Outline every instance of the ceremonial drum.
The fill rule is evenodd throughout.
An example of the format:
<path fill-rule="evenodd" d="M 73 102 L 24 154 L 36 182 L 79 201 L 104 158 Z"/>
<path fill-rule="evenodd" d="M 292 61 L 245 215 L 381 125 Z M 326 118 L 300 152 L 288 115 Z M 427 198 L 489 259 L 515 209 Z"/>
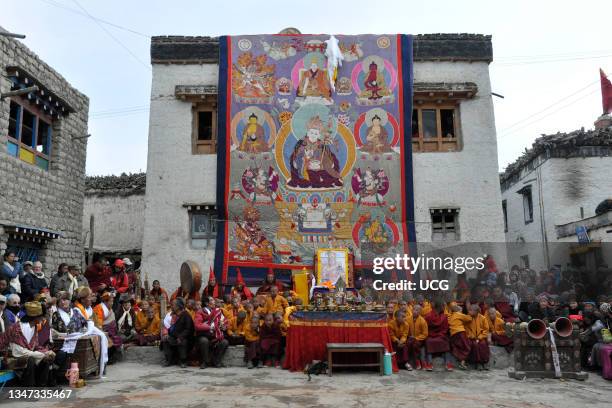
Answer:
<path fill-rule="evenodd" d="M 202 281 L 202 277 L 199 266 L 193 261 L 187 260 L 181 265 L 180 272 L 180 279 L 181 287 L 184 292 L 190 293 L 194 292 L 199 291 Z"/>

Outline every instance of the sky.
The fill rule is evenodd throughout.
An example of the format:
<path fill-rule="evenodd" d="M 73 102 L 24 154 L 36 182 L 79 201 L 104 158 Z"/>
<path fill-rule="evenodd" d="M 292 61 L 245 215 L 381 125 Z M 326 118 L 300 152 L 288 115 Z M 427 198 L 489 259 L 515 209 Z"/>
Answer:
<path fill-rule="evenodd" d="M 417 1 L 311 0 L 304 2 L 272 0 L 197 1 L 171 0 L 0 0 L 0 25 L 9 31 L 27 35 L 23 42 L 90 99 L 89 138 L 86 170 L 88 175 L 104 175 L 146 171 L 149 99 L 151 82 L 151 70 L 149 59 L 150 35 L 204 35 L 276 33 L 287 27 L 296 27 L 303 33 L 377 34 L 388 33 L 477 33 L 493 35 L 494 62 L 490 66 L 492 90 L 505 98 L 494 98 L 500 171 L 513 161 L 541 135 L 592 127 L 602 110 L 599 80 L 599 68 L 612 75 L 612 34 L 609 29 L 612 4 L 611 0 L 567 1 L 476 1 L 438 0 L 434 2 Z"/>

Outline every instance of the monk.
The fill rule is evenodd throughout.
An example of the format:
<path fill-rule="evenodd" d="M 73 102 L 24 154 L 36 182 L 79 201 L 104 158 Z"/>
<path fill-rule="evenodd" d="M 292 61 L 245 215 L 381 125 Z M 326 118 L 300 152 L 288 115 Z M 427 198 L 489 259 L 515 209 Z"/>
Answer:
<path fill-rule="evenodd" d="M 245 351 L 244 358 L 247 363 L 247 368 L 249 369 L 258 368 L 260 360 L 259 333 L 260 328 L 259 317 L 255 316 L 251 320 L 245 321 L 244 330 Z"/>
<path fill-rule="evenodd" d="M 282 314 L 284 314 L 285 309 L 289 306 L 287 301 L 284 297 L 279 294 L 279 290 L 277 286 L 272 286 L 269 295 L 266 299 L 264 309 L 264 314 L 271 314 L 279 312 Z"/>
<path fill-rule="evenodd" d="M 152 301 L 156 303 L 161 303 L 161 299 L 164 298 L 166 302 L 167 306 L 169 303 L 169 299 L 166 290 L 161 287 L 160 284 L 159 280 L 154 280 L 152 283 L 152 288 L 149 293 L 149 296 Z"/>
<path fill-rule="evenodd" d="M 433 371 L 432 358 L 433 354 L 441 354 L 443 355 L 447 371 L 453 371 L 453 367 L 449 357 L 450 345 L 448 337 L 448 331 L 449 327 L 447 317 L 444 313 L 444 302 L 438 298 L 433 305 L 432 311 L 425 316 L 428 326 L 428 337 L 425 343 L 426 344 L 427 358 L 425 369 L 428 371 Z"/>
<path fill-rule="evenodd" d="M 450 316 L 448 317 L 450 334 L 451 353 L 454 356 L 458 363 L 458 367 L 462 369 L 467 369 L 466 363 L 465 363 L 470 354 L 471 348 L 471 344 L 466 334 L 466 325 L 468 325 L 472 322 L 472 318 L 468 315 L 462 313 L 462 308 L 453 301 L 450 306 L 451 310 Z"/>
<path fill-rule="evenodd" d="M 246 318 L 250 323 L 250 321 L 254 315 L 254 305 L 252 301 L 247 301 L 243 303 L 243 308 L 247 314 Z"/>
<path fill-rule="evenodd" d="M 239 268 L 237 268 L 237 273 L 236 282 L 234 287 L 232 287 L 231 294 L 232 298 L 236 297 L 240 297 L 240 300 L 243 301 L 249 300 L 253 298 L 253 295 L 249 288 L 246 285 L 243 278 Z"/>
<path fill-rule="evenodd" d="M 271 269 L 267 274 L 265 279 L 261 287 L 257 290 L 256 295 L 265 295 L 271 292 L 271 287 L 276 287 L 279 291 L 283 289 L 283 283 L 277 280 Z"/>
<path fill-rule="evenodd" d="M 244 344 L 245 338 L 245 324 L 247 321 L 247 315 L 246 311 L 241 309 L 234 318 L 230 319 L 227 329 L 227 339 L 230 345 L 240 345 Z"/>
<path fill-rule="evenodd" d="M 137 341 L 139 346 L 151 346 L 156 344 L 160 339 L 160 326 L 161 322 L 158 314 L 154 308 L 150 307 L 143 312 L 142 310 L 138 312 L 136 323 L 140 326 L 137 329 Z M 144 320 L 141 316 L 139 320 L 138 315 L 144 315 Z"/>
<path fill-rule="evenodd" d="M 426 300 L 422 294 L 420 294 L 416 296 L 416 304 L 420 305 L 422 309 L 420 314 L 424 317 L 429 314 L 432 310 L 432 307 L 430 302 Z"/>
<path fill-rule="evenodd" d="M 409 336 L 409 350 L 411 359 L 415 361 L 415 366 L 417 370 L 421 370 L 426 363 L 424 344 L 428 336 L 428 326 L 426 321 L 421 314 L 421 305 L 415 305 L 411 315 L 413 331 L 412 332 L 412 337 Z"/>
<path fill-rule="evenodd" d="M 491 344 L 505 348 L 508 353 L 511 353 L 513 348 L 513 339 L 509 338 L 506 334 L 505 329 L 505 325 L 504 320 L 498 317 L 495 308 L 489 308 L 487 315 L 487 322 L 489 329 L 491 340 Z"/>
<path fill-rule="evenodd" d="M 480 312 L 480 307 L 476 304 L 469 305 L 469 314 L 472 320 L 466 327 L 466 333 L 471 344 L 471 350 L 469 360 L 479 370 L 483 369 L 488 370 L 488 364 L 490 356 L 489 346 L 487 340 L 489 335 L 488 326 L 486 319 Z"/>
<path fill-rule="evenodd" d="M 397 364 L 400 366 L 404 366 L 409 372 L 413 369 L 409 361 L 408 337 L 412 335 L 411 325 L 406 320 L 406 316 L 405 312 L 401 310 L 396 310 L 394 317 L 388 324 L 389 332 L 392 341 L 392 345 L 396 354 Z"/>
<path fill-rule="evenodd" d="M 216 278 L 212 269 L 210 269 L 209 277 L 207 285 L 202 292 L 202 298 L 211 297 L 216 299 L 220 299 L 223 293 L 221 286 L 217 283 Z"/>
<path fill-rule="evenodd" d="M 264 322 L 259 331 L 261 355 L 265 365 L 269 367 L 273 365 L 277 368 L 280 368 L 281 344 L 281 337 L 282 337 L 279 320 L 275 321 L 273 314 L 269 313 L 265 315 Z"/>

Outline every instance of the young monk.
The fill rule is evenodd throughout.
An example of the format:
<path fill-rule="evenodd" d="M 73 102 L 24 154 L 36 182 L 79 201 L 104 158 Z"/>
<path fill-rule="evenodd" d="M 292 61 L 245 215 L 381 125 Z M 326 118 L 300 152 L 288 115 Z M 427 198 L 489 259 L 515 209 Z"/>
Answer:
<path fill-rule="evenodd" d="M 249 320 L 244 322 L 244 337 L 245 351 L 244 358 L 247 363 L 247 369 L 259 368 L 260 355 L 259 342 L 259 331 L 260 327 L 259 322 L 259 318 L 256 316 Z"/>
<path fill-rule="evenodd" d="M 273 365 L 277 368 L 280 368 L 280 360 L 281 350 L 280 350 L 282 334 L 280 328 L 280 322 L 275 320 L 272 314 L 269 313 L 265 315 L 264 322 L 259 331 L 261 355 L 265 365 L 269 367 Z"/>
<path fill-rule="evenodd" d="M 160 340 L 160 326 L 161 322 L 158 314 L 154 308 L 150 307 L 144 312 L 146 315 L 146 319 L 144 322 L 140 322 L 140 329 L 137 329 L 137 341 L 140 346 L 148 346 L 153 345 Z M 139 313 L 139 314 L 143 312 L 142 309 Z"/>
<path fill-rule="evenodd" d="M 391 302 L 388 302 L 386 308 L 387 318 L 387 322 L 391 322 L 394 318 L 396 309 L 395 308 L 395 303 Z"/>
<path fill-rule="evenodd" d="M 423 317 L 424 317 L 429 314 L 432 310 L 432 306 L 430 302 L 426 300 L 422 294 L 418 294 L 416 297 L 416 304 L 418 304 L 422 307 L 421 313 Z"/>
<path fill-rule="evenodd" d="M 503 320 L 497 316 L 495 308 L 489 308 L 487 316 L 487 322 L 489 329 L 491 339 L 491 343 L 497 346 L 504 347 L 508 353 L 511 353 L 513 348 L 513 341 L 511 338 L 507 337 L 504 326 L 505 324 Z"/>
<path fill-rule="evenodd" d="M 409 360 L 409 356 L 408 338 L 411 334 L 411 325 L 406 320 L 406 316 L 405 312 L 401 310 L 397 310 L 395 313 L 395 317 L 388 323 L 389 332 L 392 342 L 393 348 L 396 353 L 396 357 L 398 366 L 404 366 L 409 371 L 413 370 Z"/>
<path fill-rule="evenodd" d="M 245 338 L 245 325 L 247 314 L 245 310 L 241 310 L 237 313 L 236 317 L 231 319 L 227 329 L 227 339 L 230 345 L 237 345 L 244 344 Z"/>
<path fill-rule="evenodd" d="M 462 313 L 462 308 L 454 302 L 451 302 L 450 306 L 451 312 L 448 319 L 449 323 L 450 336 L 451 352 L 457 361 L 458 363 L 458 367 L 462 369 L 467 369 L 466 363 L 465 363 L 470 354 L 471 348 L 471 344 L 467 336 L 465 326 L 470 324 L 472 320 L 471 316 Z"/>
<path fill-rule="evenodd" d="M 480 308 L 478 304 L 471 304 L 469 307 L 469 314 L 472 320 L 469 324 L 466 325 L 466 333 L 471 344 L 471 350 L 469 360 L 477 369 L 481 370 L 483 369 L 488 370 L 488 363 L 490 356 L 489 346 L 487 340 L 489 335 L 487 322 L 485 317 L 480 312 Z"/>
<path fill-rule="evenodd" d="M 270 290 L 270 294 L 266 299 L 264 309 L 265 314 L 273 314 L 279 312 L 284 315 L 284 310 L 289 306 L 287 301 L 284 297 L 279 294 L 279 290 L 276 286 L 272 286 Z"/>
<path fill-rule="evenodd" d="M 243 303 L 243 307 L 246 313 L 246 319 L 250 322 L 254 314 L 254 305 L 252 301 L 246 301 Z"/>
<path fill-rule="evenodd" d="M 433 354 L 441 354 L 443 355 L 447 371 L 453 371 L 453 366 L 450 360 L 450 345 L 447 333 L 449 328 L 447 318 L 444 312 L 444 302 L 438 298 L 433 305 L 432 311 L 427 314 L 425 318 L 428 325 L 428 337 L 426 340 L 427 359 L 425 367 L 427 371 L 433 371 L 432 358 Z"/>
<path fill-rule="evenodd" d="M 410 356 L 415 362 L 416 369 L 420 370 L 426 363 L 424 343 L 428 336 L 428 326 L 426 320 L 421 315 L 421 306 L 416 304 L 413 308 L 412 315 L 413 337 L 409 337 L 409 348 Z"/>

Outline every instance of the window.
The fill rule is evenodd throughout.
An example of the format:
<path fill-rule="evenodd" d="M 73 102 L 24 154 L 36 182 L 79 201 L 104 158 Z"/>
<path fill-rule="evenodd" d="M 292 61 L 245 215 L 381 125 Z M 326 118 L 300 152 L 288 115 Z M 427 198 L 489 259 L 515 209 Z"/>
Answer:
<path fill-rule="evenodd" d="M 521 194 L 523 199 L 524 218 L 525 224 L 533 222 L 533 206 L 532 193 L 531 186 L 527 186 L 520 189 L 517 193 Z"/>
<path fill-rule="evenodd" d="M 524 256 L 520 256 L 521 262 L 523 268 L 530 268 L 529 257 L 528 255 L 522 255 Z"/>
<path fill-rule="evenodd" d="M 29 163 L 37 166 L 45 170 L 48 170 L 52 132 L 52 124 L 36 108 L 30 107 L 26 108 L 16 100 L 11 100 L 10 105 L 9 127 L 8 132 L 7 150 L 9 154 Z"/>
<path fill-rule="evenodd" d="M 424 104 L 413 110 L 412 123 L 412 141 L 413 151 L 418 152 L 436 152 L 455 151 L 459 149 L 458 139 L 458 111 L 456 106 L 452 105 L 430 105 Z"/>
<path fill-rule="evenodd" d="M 458 221 L 459 209 L 430 209 L 432 228 L 432 241 L 459 241 L 459 225 Z"/>
<path fill-rule="evenodd" d="M 216 212 L 213 210 L 190 210 L 191 238 L 191 243 L 193 248 L 200 249 L 214 249 L 216 241 Z"/>
<path fill-rule="evenodd" d="M 502 204 L 503 217 L 504 225 L 504 231 L 507 232 L 508 232 L 508 226 L 507 207 L 507 201 L 503 199 Z"/>
<path fill-rule="evenodd" d="M 211 154 L 216 153 L 217 142 L 216 119 L 216 104 L 209 102 L 205 103 L 194 105 L 193 142 L 193 154 Z"/>

